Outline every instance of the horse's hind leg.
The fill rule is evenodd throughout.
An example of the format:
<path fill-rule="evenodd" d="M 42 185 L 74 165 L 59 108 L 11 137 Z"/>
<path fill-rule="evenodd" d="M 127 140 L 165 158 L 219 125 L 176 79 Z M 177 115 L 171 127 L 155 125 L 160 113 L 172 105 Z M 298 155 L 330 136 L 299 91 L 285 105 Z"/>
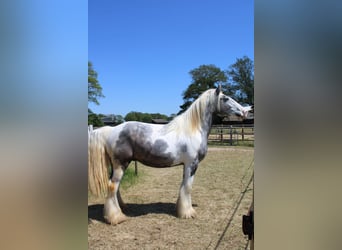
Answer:
<path fill-rule="evenodd" d="M 182 218 L 193 218 L 196 216 L 196 212 L 193 208 L 192 205 L 191 194 L 192 186 L 194 178 L 194 175 L 198 165 L 198 161 L 194 161 L 192 164 L 184 166 L 183 179 L 180 190 L 179 195 L 177 202 L 176 209 L 177 213 L 177 217 Z"/>
<path fill-rule="evenodd" d="M 127 206 L 122 199 L 120 192 L 120 187 L 117 192 L 117 197 L 119 205 L 123 211 L 124 210 L 128 207 Z"/>
<path fill-rule="evenodd" d="M 108 223 L 113 224 L 118 224 L 126 220 L 126 216 L 122 213 L 119 202 L 120 203 L 122 203 L 121 197 L 119 193 L 119 188 L 120 182 L 124 172 L 122 167 L 118 164 L 113 164 L 113 174 L 111 180 L 109 180 L 108 189 L 108 195 L 105 202 L 104 207 L 104 217 L 107 221 Z"/>

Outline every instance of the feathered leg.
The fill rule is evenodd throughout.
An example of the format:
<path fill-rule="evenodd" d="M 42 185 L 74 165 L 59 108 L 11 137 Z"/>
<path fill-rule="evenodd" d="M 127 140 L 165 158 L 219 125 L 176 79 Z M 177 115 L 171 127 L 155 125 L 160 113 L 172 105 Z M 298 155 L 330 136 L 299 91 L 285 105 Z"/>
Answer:
<path fill-rule="evenodd" d="M 197 169 L 198 165 L 198 161 L 196 159 L 195 161 L 188 165 L 184 165 L 183 176 L 183 180 L 180 188 L 179 195 L 177 202 L 176 209 L 177 213 L 177 217 L 182 218 L 194 218 L 196 215 L 196 211 L 193 209 L 192 204 L 191 196 L 192 186 L 194 178 L 194 175 Z"/>
<path fill-rule="evenodd" d="M 113 163 L 113 175 L 108 185 L 108 195 L 105 202 L 104 207 L 104 217 L 107 221 L 109 223 L 115 225 L 120 223 L 126 220 L 126 216 L 122 213 L 119 203 L 123 203 L 121 197 L 119 193 L 119 186 L 124 172 L 120 165 L 115 164 L 115 166 Z"/>

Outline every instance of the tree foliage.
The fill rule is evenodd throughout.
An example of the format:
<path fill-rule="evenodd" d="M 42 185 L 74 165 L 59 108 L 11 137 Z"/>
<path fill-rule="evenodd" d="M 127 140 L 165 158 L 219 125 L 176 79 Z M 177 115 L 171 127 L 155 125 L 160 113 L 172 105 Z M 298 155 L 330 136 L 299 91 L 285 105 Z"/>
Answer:
<path fill-rule="evenodd" d="M 99 98 L 104 97 L 104 95 L 102 93 L 102 88 L 97 79 L 97 73 L 93 68 L 92 62 L 88 61 L 88 102 L 91 102 L 97 105 L 99 105 L 98 97 Z"/>
<path fill-rule="evenodd" d="M 246 56 L 242 58 L 238 58 L 236 62 L 230 66 L 227 72 L 230 80 L 231 80 L 230 87 L 235 93 L 235 97 L 237 101 L 243 103 L 254 104 L 254 64 L 252 60 Z"/>
<path fill-rule="evenodd" d="M 132 111 L 127 114 L 126 113 L 125 120 L 128 121 L 139 121 L 149 123 L 153 122 L 152 121 L 152 119 L 162 119 L 169 120 L 169 117 L 163 114 L 157 113 L 145 113 Z"/>
<path fill-rule="evenodd" d="M 99 127 L 104 126 L 104 124 L 101 119 L 101 115 L 98 115 L 94 113 L 88 108 L 88 125 L 93 125 L 95 127 Z"/>
<path fill-rule="evenodd" d="M 180 107 L 181 109 L 178 114 L 184 112 L 192 103 L 196 99 L 206 90 L 211 88 L 215 88 L 221 83 L 223 93 L 233 98 L 242 103 L 254 104 L 254 64 L 252 60 L 246 56 L 237 59 L 235 63 L 229 66 L 229 70 L 224 71 L 214 65 L 202 65 L 194 69 L 189 72 L 192 78 L 191 82 L 187 89 L 183 93 L 182 95 L 184 103 Z"/>
<path fill-rule="evenodd" d="M 220 84 L 227 82 L 227 77 L 224 71 L 214 65 L 210 64 L 211 65 L 202 65 L 194 69 L 189 72 L 192 78 L 192 82 L 188 87 L 182 94 L 184 102 L 180 107 L 181 109 L 179 114 L 183 112 L 191 105 L 193 101 L 199 97 L 201 93 L 210 88 L 214 88 Z"/>

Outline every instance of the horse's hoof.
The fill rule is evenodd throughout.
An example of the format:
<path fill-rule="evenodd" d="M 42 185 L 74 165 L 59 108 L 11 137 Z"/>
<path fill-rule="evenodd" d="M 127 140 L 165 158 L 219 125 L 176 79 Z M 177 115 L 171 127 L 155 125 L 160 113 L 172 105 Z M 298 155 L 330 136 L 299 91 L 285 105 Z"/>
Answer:
<path fill-rule="evenodd" d="M 184 210 L 179 212 L 177 212 L 177 217 L 184 219 L 196 218 L 197 214 L 196 216 L 196 211 L 192 208 L 189 209 L 185 211 Z"/>
<path fill-rule="evenodd" d="M 121 213 L 117 215 L 110 214 L 112 215 L 104 216 L 104 217 L 107 222 L 112 225 L 116 225 L 121 223 L 125 221 L 126 219 L 127 221 L 127 217 L 122 213 Z"/>

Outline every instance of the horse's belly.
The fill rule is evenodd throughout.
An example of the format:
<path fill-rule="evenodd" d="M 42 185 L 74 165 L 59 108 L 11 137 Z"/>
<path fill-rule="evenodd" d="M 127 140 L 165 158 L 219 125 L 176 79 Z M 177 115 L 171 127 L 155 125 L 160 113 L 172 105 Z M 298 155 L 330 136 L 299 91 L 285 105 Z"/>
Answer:
<path fill-rule="evenodd" d="M 145 165 L 153 167 L 161 168 L 170 167 L 175 165 L 173 161 L 168 158 L 166 158 L 158 156 L 153 156 L 149 157 L 145 157 L 137 158 L 136 160 L 144 164 Z"/>
<path fill-rule="evenodd" d="M 141 162 L 146 165 L 154 167 L 169 167 L 175 165 L 176 158 L 173 153 L 168 150 L 169 148 L 167 142 L 161 139 L 159 139 L 152 143 L 136 144 L 133 150 L 133 156 L 134 160 L 137 160 Z"/>

